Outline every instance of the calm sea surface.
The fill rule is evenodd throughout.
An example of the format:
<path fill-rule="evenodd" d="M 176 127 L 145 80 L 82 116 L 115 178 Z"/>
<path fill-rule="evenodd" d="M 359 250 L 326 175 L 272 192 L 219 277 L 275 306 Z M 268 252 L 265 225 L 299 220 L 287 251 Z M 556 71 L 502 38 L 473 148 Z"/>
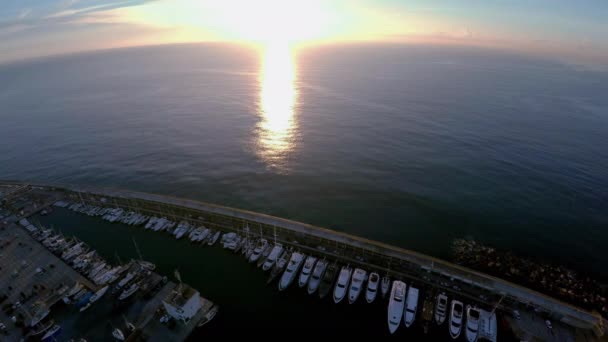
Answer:
<path fill-rule="evenodd" d="M 415 46 L 359 45 L 291 51 L 279 46 L 262 51 L 229 45 L 206 44 L 115 50 L 0 65 L 0 178 L 98 185 L 181 196 L 275 215 L 340 230 L 446 258 L 453 238 L 470 237 L 499 247 L 606 275 L 608 233 L 608 74 L 485 50 Z M 207 262 L 185 253 L 183 243 L 174 245 L 182 263 Z M 161 251 L 173 260 L 170 248 Z M 232 273 L 230 265 L 221 270 Z"/>

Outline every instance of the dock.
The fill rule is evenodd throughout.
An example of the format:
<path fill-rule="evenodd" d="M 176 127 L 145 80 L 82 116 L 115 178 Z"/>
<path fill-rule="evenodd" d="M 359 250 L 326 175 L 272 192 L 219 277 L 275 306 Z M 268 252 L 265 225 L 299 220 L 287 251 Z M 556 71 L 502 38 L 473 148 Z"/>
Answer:
<path fill-rule="evenodd" d="M 606 321 L 600 314 L 590 312 L 519 285 L 461 266 L 407 249 L 329 229 L 263 214 L 192 200 L 163 195 L 94 187 L 54 184 L 25 184 L 18 182 L 0 182 L 19 187 L 23 192 L 23 186 L 29 187 L 29 191 L 40 197 L 40 204 L 60 200 L 97 206 L 121 208 L 150 216 L 166 217 L 176 222 L 185 220 L 194 224 L 225 232 L 240 232 L 246 226 L 256 233 L 260 232 L 266 236 L 276 236 L 278 242 L 304 252 L 388 274 L 393 278 L 414 282 L 445 292 L 481 306 L 490 307 L 509 313 L 515 310 L 530 312 L 559 324 L 567 329 L 584 332 L 585 336 L 599 339 L 605 337 Z M 529 335 L 536 336 L 532 328 L 521 325 L 522 329 Z"/>

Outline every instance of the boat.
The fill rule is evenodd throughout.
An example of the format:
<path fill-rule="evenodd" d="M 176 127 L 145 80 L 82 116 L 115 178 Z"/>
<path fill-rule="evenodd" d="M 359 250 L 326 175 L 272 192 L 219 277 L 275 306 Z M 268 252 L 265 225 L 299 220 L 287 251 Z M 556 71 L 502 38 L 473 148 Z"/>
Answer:
<path fill-rule="evenodd" d="M 423 329 L 424 333 L 427 334 L 429 329 L 430 324 L 433 319 L 434 307 L 434 303 L 433 296 L 429 293 L 431 292 L 427 292 L 427 294 L 424 300 L 423 305 L 422 311 Z"/>
<path fill-rule="evenodd" d="M 307 285 L 310 278 L 310 276 L 315 265 L 317 261 L 317 258 L 311 255 L 306 260 L 302 269 L 302 271 L 299 278 L 298 284 L 301 288 Z"/>
<path fill-rule="evenodd" d="M 381 293 L 383 298 L 385 298 L 389 291 L 390 287 L 390 279 L 387 274 L 387 276 L 382 277 L 381 286 Z"/>
<path fill-rule="evenodd" d="M 440 293 L 437 297 L 435 308 L 435 315 L 434 313 L 435 322 L 439 325 L 443 324 L 445 320 L 447 315 L 447 311 L 448 299 L 445 293 Z"/>
<path fill-rule="evenodd" d="M 91 296 L 87 304 L 84 306 L 80 308 L 80 312 L 82 312 L 89 308 L 92 304 L 99 300 L 107 291 L 108 290 L 108 286 L 105 286 L 99 290 L 94 294 Z"/>
<path fill-rule="evenodd" d="M 140 286 L 139 283 L 133 283 L 129 288 L 123 291 L 120 295 L 118 299 L 120 300 L 124 300 L 128 298 L 132 295 L 137 291 L 138 291 Z"/>
<path fill-rule="evenodd" d="M 256 265 L 257 267 L 261 267 L 264 262 L 267 258 L 272 250 L 274 246 L 272 244 L 268 244 L 268 245 L 262 253 L 262 255 L 258 260 Z"/>
<path fill-rule="evenodd" d="M 372 272 L 369 277 L 369 279 L 367 285 L 366 294 L 365 296 L 367 303 L 372 303 L 375 299 L 377 295 L 379 282 L 380 282 L 380 277 L 378 273 L 374 272 Z"/>
<path fill-rule="evenodd" d="M 123 333 L 120 329 L 116 328 L 114 328 L 112 334 L 112 336 L 116 339 L 120 341 L 124 341 L 125 339 L 125 337 Z"/>
<path fill-rule="evenodd" d="M 212 246 L 216 243 L 219 238 L 221 234 L 218 230 L 209 241 L 207 244 L 208 246 Z"/>
<path fill-rule="evenodd" d="M 249 262 L 252 263 L 257 262 L 257 260 L 261 257 L 263 252 L 266 248 L 268 245 L 268 241 L 265 239 L 260 239 L 257 243 L 252 253 L 249 258 Z"/>
<path fill-rule="evenodd" d="M 279 258 L 272 269 L 271 273 L 267 282 L 268 283 L 272 282 L 284 269 L 288 261 L 291 256 L 291 252 L 287 251 L 284 251 Z"/>
<path fill-rule="evenodd" d="M 124 278 L 120 280 L 116 287 L 118 289 L 120 289 L 129 283 L 137 274 L 137 272 L 129 272 Z"/>
<path fill-rule="evenodd" d="M 313 271 L 309 281 L 307 290 L 308 294 L 313 294 L 318 289 L 319 285 L 327 267 L 327 261 L 323 260 L 319 260 L 316 264 Z"/>
<path fill-rule="evenodd" d="M 331 290 L 333 284 L 336 278 L 338 271 L 338 264 L 334 263 L 329 265 L 326 270 L 323 276 L 319 285 L 319 296 L 321 299 L 327 296 Z"/>
<path fill-rule="evenodd" d="M 497 342 L 497 322 L 496 315 L 493 311 L 489 312 L 484 310 L 480 310 L 479 331 L 478 338 L 493 342 Z"/>
<path fill-rule="evenodd" d="M 450 316 L 450 326 L 449 328 L 451 337 L 456 340 L 460 335 L 462 329 L 463 317 L 463 303 L 457 300 L 452 300 Z"/>
<path fill-rule="evenodd" d="M 297 274 L 302 263 L 304 259 L 304 255 L 295 251 L 292 255 L 288 265 L 280 280 L 279 285 L 279 290 L 283 290 L 287 288 L 293 281 Z"/>
<path fill-rule="evenodd" d="M 53 327 L 49 329 L 41 339 L 41 341 L 46 342 L 48 342 L 55 341 L 57 336 L 61 333 L 61 326 L 57 325 L 54 325 Z"/>
<path fill-rule="evenodd" d="M 363 287 L 363 283 L 364 283 L 367 277 L 367 273 L 364 269 L 356 268 L 352 275 L 351 284 L 348 291 L 349 301 L 350 304 L 354 303 L 358 298 L 360 294 Z"/>
<path fill-rule="evenodd" d="M 276 261 L 282 253 L 283 251 L 283 246 L 280 244 L 276 244 L 271 251 L 268 256 L 265 260 L 262 266 L 263 271 L 267 271 L 274 266 L 274 265 Z"/>
<path fill-rule="evenodd" d="M 348 266 L 343 266 L 339 274 L 338 279 L 334 288 L 333 299 L 336 304 L 338 303 L 345 297 L 352 273 L 352 269 Z"/>
<path fill-rule="evenodd" d="M 419 290 L 412 286 L 410 286 L 407 295 L 404 316 L 405 327 L 410 327 L 415 320 L 417 310 L 419 295 Z"/>
<path fill-rule="evenodd" d="M 468 342 L 476 342 L 478 337 L 479 332 L 480 312 L 477 308 L 467 305 L 466 310 L 466 324 L 465 335 Z"/>
<path fill-rule="evenodd" d="M 38 326 L 38 329 L 32 331 L 29 336 L 32 337 L 41 335 L 48 331 L 50 328 L 54 326 L 54 322 L 53 320 L 49 320 L 48 323 L 45 324 L 41 326 Z"/>
<path fill-rule="evenodd" d="M 393 282 L 391 293 L 389 298 L 388 313 L 388 325 L 389 331 L 392 335 L 396 331 L 400 324 L 404 309 L 405 303 L 405 296 L 407 287 L 405 283 L 401 281 L 397 280 Z"/>

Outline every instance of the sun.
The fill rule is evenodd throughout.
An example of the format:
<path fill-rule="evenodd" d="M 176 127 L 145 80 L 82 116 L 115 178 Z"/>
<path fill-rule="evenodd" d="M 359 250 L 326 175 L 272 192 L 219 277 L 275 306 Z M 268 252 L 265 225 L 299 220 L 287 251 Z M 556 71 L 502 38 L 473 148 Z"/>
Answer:
<path fill-rule="evenodd" d="M 213 0 L 204 1 L 196 0 L 173 0 L 169 2 L 163 1 L 149 4 L 142 9 L 125 10 L 131 21 L 149 24 L 153 23 L 160 28 L 180 28 L 203 38 L 260 43 L 266 44 L 289 43 L 319 39 L 327 36 L 330 22 L 331 11 L 326 2 L 315 0 Z"/>

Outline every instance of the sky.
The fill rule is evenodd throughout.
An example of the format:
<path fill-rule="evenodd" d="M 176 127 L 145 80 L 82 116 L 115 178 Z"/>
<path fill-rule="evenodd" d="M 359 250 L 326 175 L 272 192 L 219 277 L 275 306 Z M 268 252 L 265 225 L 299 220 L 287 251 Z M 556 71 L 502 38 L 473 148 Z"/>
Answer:
<path fill-rule="evenodd" d="M 608 0 L 434 0 L 182 0 L 1 0 L 0 5 L 0 63 L 43 56 L 109 48 L 191 42 L 220 41 L 262 45 L 277 43 L 288 43 L 294 46 L 351 42 L 376 42 L 466 45 L 503 49 L 581 65 L 608 66 Z"/>

